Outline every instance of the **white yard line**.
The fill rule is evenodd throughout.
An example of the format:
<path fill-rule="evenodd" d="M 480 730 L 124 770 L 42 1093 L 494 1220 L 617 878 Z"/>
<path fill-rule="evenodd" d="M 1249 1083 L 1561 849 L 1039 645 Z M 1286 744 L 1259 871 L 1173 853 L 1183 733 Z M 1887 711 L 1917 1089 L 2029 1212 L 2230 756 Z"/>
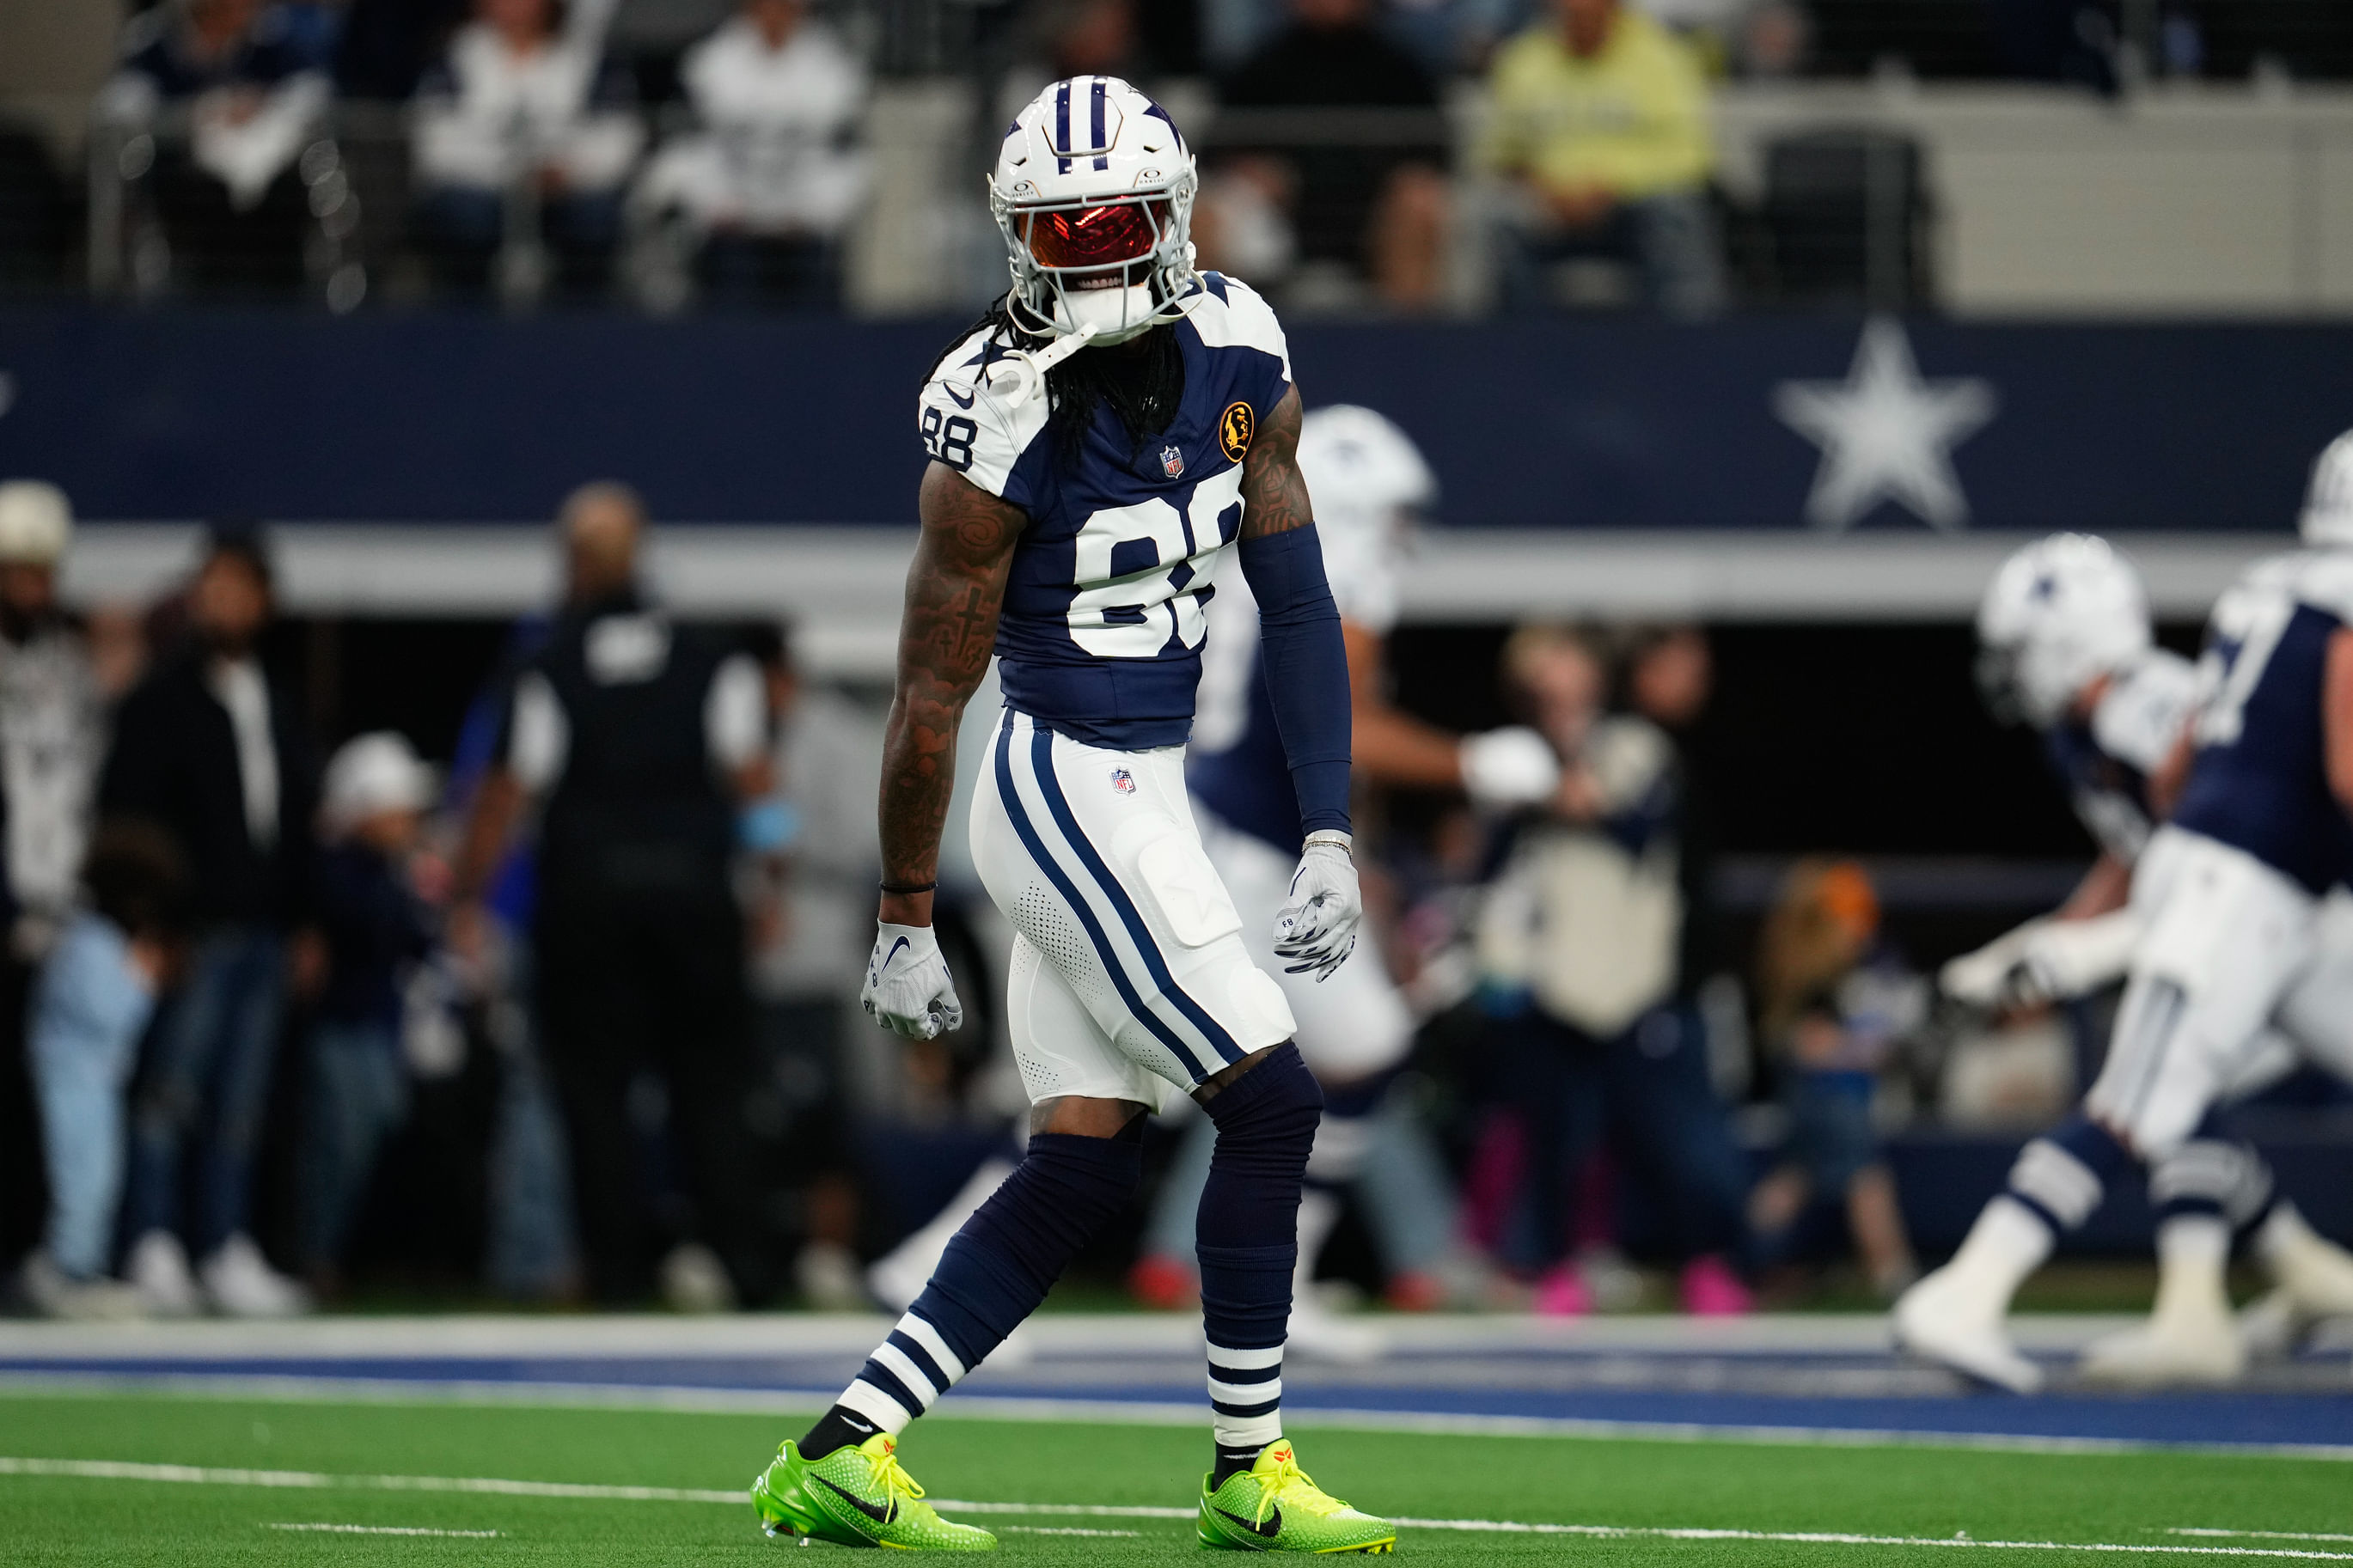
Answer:
<path fill-rule="evenodd" d="M 2232 1530 L 2212 1528 L 2178 1527 L 2169 1529 L 2165 1533 L 2185 1537 L 2242 1538 L 2339 1542 L 2353 1542 L 2353 1533 L 2285 1531 L 2264 1530 Z"/>
<path fill-rule="evenodd" d="M 218 1400 L 637 1410 L 690 1414 L 799 1415 L 824 1411 L 839 1390 L 732 1390 L 693 1386 L 481 1382 L 237 1374 L 0 1372 L 0 1395 L 60 1396 L 159 1395 Z M 1909 1447 L 2060 1455 L 2169 1453 L 2353 1462 L 2353 1444 L 2203 1443 L 2011 1434 L 1492 1415 L 1303 1406 L 1282 1412 L 1289 1426 L 1438 1436 L 1509 1436 L 1868 1448 Z M 958 1389 L 938 1408 L 938 1417 L 1029 1422 L 1198 1426 L 1206 1417 L 1199 1403 L 987 1395 Z"/>
<path fill-rule="evenodd" d="M 483 1539 L 498 1539 L 502 1532 L 495 1530 L 467 1530 L 418 1527 L 377 1526 L 329 1522 L 275 1522 L 263 1525 L 265 1529 L 284 1531 L 345 1534 Z"/>
<path fill-rule="evenodd" d="M 1025 1533 L 1043 1535 L 1089 1537 L 1140 1538 L 1141 1531 L 1073 1527 L 1004 1525 L 996 1527 L 998 1533 Z"/>
<path fill-rule="evenodd" d="M 0 1475 L 311 1489 L 339 1488 L 396 1491 L 483 1494 L 589 1500 L 663 1501 L 744 1506 L 744 1491 L 547 1482 L 483 1478 L 448 1478 L 225 1468 L 116 1461 L 0 1458 Z M 1399 1518 L 1394 1521 L 1402 1528 L 1477 1532 L 1573 1536 L 1603 1539 L 1655 1539 L 1995 1550 L 2074 1551 L 2110 1553 L 2303 1559 L 2353 1562 L 2353 1552 L 2253 1546 L 1989 1540 L 1962 1535 L 1936 1538 L 1822 1531 L 1778 1531 L 1691 1527 L 1643 1527 L 1472 1520 Z M 1164 1506 L 1051 1504 L 935 1500 L 935 1506 L 950 1512 L 1168 1520 L 1193 1518 L 1194 1510 Z M 2336 1539 L 2279 1533 L 2278 1539 Z M 2273 1537 L 2273 1531 L 2219 1532 Z M 1008 1527 L 1043 1533 L 1050 1527 Z"/>

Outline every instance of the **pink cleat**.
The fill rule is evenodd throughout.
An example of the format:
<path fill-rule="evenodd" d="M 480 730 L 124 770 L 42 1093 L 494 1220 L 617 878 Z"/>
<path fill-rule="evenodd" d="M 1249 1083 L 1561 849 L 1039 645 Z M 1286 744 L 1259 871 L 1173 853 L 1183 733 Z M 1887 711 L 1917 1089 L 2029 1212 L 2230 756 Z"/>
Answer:
<path fill-rule="evenodd" d="M 1534 1297 L 1534 1309 L 1541 1315 L 1556 1317 L 1577 1317 L 1589 1314 L 1594 1309 L 1591 1293 L 1579 1272 L 1572 1263 L 1564 1263 L 1553 1268 L 1538 1281 Z"/>
<path fill-rule="evenodd" d="M 1718 1255 L 1705 1255 L 1688 1261 L 1681 1275 L 1681 1299 L 1685 1313 L 1702 1317 L 1728 1317 L 1747 1315 L 1755 1310 L 1755 1299 L 1750 1289 Z"/>

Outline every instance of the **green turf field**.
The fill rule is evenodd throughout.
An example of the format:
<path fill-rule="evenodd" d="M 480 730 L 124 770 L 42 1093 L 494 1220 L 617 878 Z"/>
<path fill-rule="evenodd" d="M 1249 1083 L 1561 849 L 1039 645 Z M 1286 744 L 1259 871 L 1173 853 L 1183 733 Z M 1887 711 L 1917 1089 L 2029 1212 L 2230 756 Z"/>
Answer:
<path fill-rule="evenodd" d="M 796 1421 L 774 1417 L 636 1411 L 0 1394 L 0 1458 L 243 1470 L 184 1481 L 31 1473 L 0 1463 L 0 1561 L 17 1568 L 53 1564 L 563 1564 L 566 1568 L 772 1563 L 796 1549 L 760 1537 L 747 1504 L 687 1498 L 555 1497 L 404 1485 L 386 1478 L 448 1478 L 738 1493 Z M 2245 1553 L 2353 1561 L 2353 1467 L 2341 1462 L 2167 1454 L 2081 1456 L 1909 1448 L 1851 1448 L 1509 1437 L 1436 1438 L 1310 1429 L 1300 1436 L 1303 1463 L 1330 1489 L 1375 1510 L 1422 1519 L 1920 1538 L 1920 1543 L 1472 1532 L 1429 1526 L 1401 1530 L 1398 1551 L 1435 1563 L 1555 1561 L 1711 1565 L 1856 1563 L 1903 1556 L 1932 1562 L 2117 1563 L 2116 1546 L 2173 1548 L 2124 1561 L 2246 1562 Z M 904 1457 L 934 1497 L 997 1503 L 1186 1507 L 1206 1435 L 1174 1427 L 1039 1425 L 932 1418 L 913 1432 Z M 1117 1514 L 990 1512 L 1007 1552 L 1036 1562 L 1199 1562 L 1187 1521 Z M 1961 1532 L 1977 1541 L 2102 1542 L 2105 1552 L 1971 1550 L 1929 1545 Z M 2337 1536 L 2182 1535 L 2180 1529 Z M 280 1526 L 336 1526 L 441 1533 L 394 1534 Z M 2231 1553 L 2182 1558 L 2185 1546 Z"/>

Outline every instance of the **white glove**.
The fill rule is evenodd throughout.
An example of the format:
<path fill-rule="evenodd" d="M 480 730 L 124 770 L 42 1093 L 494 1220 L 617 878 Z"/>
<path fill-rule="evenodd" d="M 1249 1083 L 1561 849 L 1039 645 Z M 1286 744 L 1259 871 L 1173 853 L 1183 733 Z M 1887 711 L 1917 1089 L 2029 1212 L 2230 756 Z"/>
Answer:
<path fill-rule="evenodd" d="M 1505 808 L 1535 804 L 1549 798 L 1558 787 L 1561 765 L 1550 744 L 1532 728 L 1514 726 L 1462 737 L 1458 754 L 1464 788 L 1474 806 Z"/>
<path fill-rule="evenodd" d="M 2033 1005 L 2081 997 L 2125 975 L 2142 929 L 2139 920 L 2129 908 L 2083 920 L 2032 919 L 1982 948 L 1950 961 L 1939 973 L 1940 987 L 1954 999 L 1988 1009 Z"/>
<path fill-rule="evenodd" d="M 1357 875 L 1352 862 L 1350 835 L 1325 829 L 1308 836 L 1285 902 L 1275 920 L 1275 951 L 1289 973 L 1314 973 L 1319 983 L 1334 973 L 1353 951 L 1363 911 Z"/>
<path fill-rule="evenodd" d="M 881 922 L 860 998 L 865 1012 L 885 1028 L 908 1038 L 930 1039 L 962 1027 L 964 1013 L 933 928 Z"/>

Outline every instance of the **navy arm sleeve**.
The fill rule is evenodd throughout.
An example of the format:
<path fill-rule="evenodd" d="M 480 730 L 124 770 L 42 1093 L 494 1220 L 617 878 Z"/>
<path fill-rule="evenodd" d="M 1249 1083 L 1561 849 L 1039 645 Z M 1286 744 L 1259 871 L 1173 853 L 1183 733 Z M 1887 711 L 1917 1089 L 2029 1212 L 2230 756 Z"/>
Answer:
<path fill-rule="evenodd" d="M 1349 677 L 1339 615 L 1325 577 L 1318 538 L 1313 526 L 1240 541 L 1238 547 L 1241 570 L 1259 605 L 1263 669 L 1300 808 L 1303 833 L 1349 829 L 1349 768 L 1352 742 Z"/>

